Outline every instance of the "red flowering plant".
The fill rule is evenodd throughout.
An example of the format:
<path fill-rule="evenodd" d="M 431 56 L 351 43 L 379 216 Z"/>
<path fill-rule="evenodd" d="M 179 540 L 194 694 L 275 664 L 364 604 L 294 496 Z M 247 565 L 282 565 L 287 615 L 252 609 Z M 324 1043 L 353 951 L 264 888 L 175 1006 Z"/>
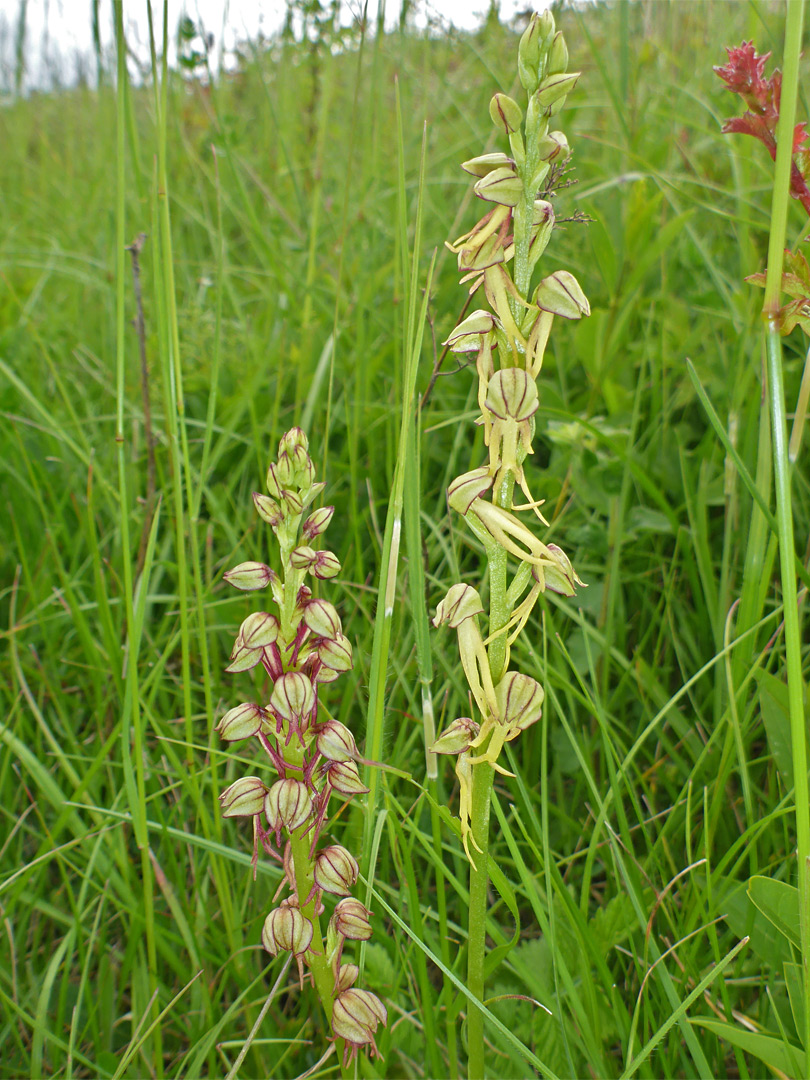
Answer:
<path fill-rule="evenodd" d="M 782 75 L 777 68 L 769 79 L 764 77 L 764 67 L 771 54 L 758 55 L 752 42 L 743 42 L 741 46 L 734 48 L 727 47 L 729 62 L 724 66 L 715 66 L 713 70 L 723 81 L 730 92 L 740 94 L 748 108 L 742 117 L 735 117 L 725 122 L 722 128 L 723 133 L 739 133 L 748 134 L 760 140 L 768 150 L 772 160 L 776 160 L 776 129 L 779 117 Z M 793 160 L 791 170 L 791 195 L 802 203 L 805 210 L 810 214 L 810 191 L 806 178 L 810 168 L 810 149 L 804 145 L 807 139 L 806 121 L 795 125 L 793 136 Z"/>
<path fill-rule="evenodd" d="M 748 107 L 743 115 L 726 121 L 722 128 L 723 133 L 739 133 L 751 135 L 763 143 L 775 162 L 777 145 L 776 132 L 779 116 L 782 75 L 777 68 L 768 79 L 764 75 L 765 65 L 771 54 L 758 55 L 752 42 L 743 42 L 738 48 L 727 47 L 728 63 L 724 66 L 715 66 L 714 70 L 730 92 L 739 94 Z M 793 299 L 779 310 L 778 321 L 781 333 L 789 334 L 798 323 L 810 335 L 810 274 L 806 258 L 800 253 L 786 250 L 782 288 Z M 790 193 L 810 216 L 810 189 L 806 178 L 810 175 L 810 148 L 807 144 L 806 120 L 794 126 L 790 182 Z M 765 287 L 765 273 L 757 273 L 746 278 L 750 283 Z"/>

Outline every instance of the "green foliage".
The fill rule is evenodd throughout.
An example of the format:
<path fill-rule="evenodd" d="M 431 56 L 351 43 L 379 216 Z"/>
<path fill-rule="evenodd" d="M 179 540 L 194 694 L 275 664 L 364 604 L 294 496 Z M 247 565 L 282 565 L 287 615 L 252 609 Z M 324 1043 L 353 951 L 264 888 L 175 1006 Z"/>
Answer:
<path fill-rule="evenodd" d="M 395 466 L 404 449 L 401 404 L 432 250 L 475 222 L 472 200 L 454 222 L 462 182 L 456 167 L 490 137 L 489 98 L 512 77 L 517 36 L 491 20 L 487 32 L 366 36 L 355 27 L 334 49 L 284 40 L 244 45 L 239 69 L 210 83 L 170 72 L 166 88 L 166 169 L 179 355 L 165 305 L 166 235 L 153 167 L 158 143 L 152 87 L 133 87 L 126 119 L 125 240 L 149 234 L 140 256 L 160 517 L 148 500 L 148 457 L 129 255 L 125 276 L 124 463 L 127 499 L 121 504 L 115 439 L 116 102 L 109 84 L 7 102 L 0 111 L 0 495 L 7 525 L 0 543 L 0 620 L 7 643 L 1 683 L 0 1046 L 8 1075 L 222 1077 L 232 1065 L 282 968 L 260 950 L 261 923 L 280 879 L 276 864 L 261 862 L 253 885 L 240 824 L 219 819 L 215 796 L 252 763 L 213 731 L 234 698 L 233 678 L 223 674 L 232 632 L 251 607 L 221 581 L 223 569 L 265 556 L 270 532 L 255 523 L 249 499 L 266 473 L 268 447 L 304 416 L 336 510 L 329 539 L 344 568 L 331 591 L 354 649 L 355 669 L 323 704 L 363 742 L 369 681 L 386 687 L 375 730 L 383 759 L 376 814 L 396 815 L 396 829 L 371 823 L 376 942 L 365 949 L 365 984 L 385 998 L 391 1019 L 377 1076 L 456 1075 L 465 1058 L 465 862 L 458 833 L 435 805 L 456 803 L 449 770 L 426 786 L 420 679 L 415 654 L 426 621 L 408 577 L 417 568 L 430 616 L 452 582 L 480 573 L 484 551 L 446 513 L 445 487 L 482 458 L 469 422 L 478 414 L 471 379 L 446 359 L 423 410 L 402 498 L 407 525 L 384 669 L 371 671 L 376 593 Z M 762 473 L 760 291 L 742 279 L 763 269 L 772 168 L 753 142 L 719 134 L 729 106 L 712 71 L 726 45 L 757 34 L 762 52 L 783 40 L 782 16 L 770 6 L 697 3 L 619 3 L 558 12 L 579 81 L 564 112 L 579 184 L 555 196 L 559 219 L 584 210 L 591 224 L 566 223 L 553 243 L 561 266 L 574 271 L 593 304 L 592 320 L 556 327 L 544 368 L 533 465 L 526 478 L 588 587 L 576 601 L 543 600 L 512 659 L 546 686 L 545 713 L 507 762 L 517 779 L 495 785 L 500 816 L 491 846 L 504 880 L 491 890 L 486 933 L 503 960 L 492 993 L 531 997 L 490 1002 L 491 1076 L 529 1075 L 536 1059 L 557 1076 L 620 1076 L 635 1063 L 641 1076 L 767 1076 L 764 1060 L 800 1076 L 792 947 L 744 892 L 752 876 L 792 884 L 796 843 L 771 528 L 749 486 L 771 507 L 767 475 Z M 289 975 L 244 1059 L 241 1076 L 295 1077 L 316 1063 L 323 1041 L 312 991 L 285 993 Z M 461 307 L 452 257 L 438 250 L 415 386 L 420 395 Z M 467 708 L 453 643 L 420 640 L 422 670 L 432 669 L 437 730 Z M 785 342 L 788 410 L 797 397 L 806 344 L 797 329 Z M 428 119 L 420 244 L 411 270 L 423 118 Z M 797 536 L 810 532 L 807 473 L 793 473 Z M 133 626 L 127 626 L 122 521 L 130 530 Z M 137 645 L 138 753 L 126 675 Z M 403 178 L 397 179 L 396 74 L 401 97 Z M 176 361 L 183 375 L 183 411 L 176 410 Z M 709 402 L 729 444 L 721 443 L 704 403 Z M 360 812 L 346 824 L 360 838 L 366 824 Z M 792 205 L 791 246 L 804 222 Z M 717 971 L 747 933 L 751 943 Z M 677 1009 L 713 975 L 686 1011 Z"/>

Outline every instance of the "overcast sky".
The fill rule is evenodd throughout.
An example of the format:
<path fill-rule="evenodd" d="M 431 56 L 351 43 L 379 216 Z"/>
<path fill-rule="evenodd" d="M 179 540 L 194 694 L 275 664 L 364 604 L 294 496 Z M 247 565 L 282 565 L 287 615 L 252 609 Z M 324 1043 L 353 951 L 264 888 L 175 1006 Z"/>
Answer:
<path fill-rule="evenodd" d="M 76 56 L 93 57 L 90 0 L 0 0 L 0 37 L 5 37 L 4 62 L 14 55 L 12 46 L 21 8 L 25 7 L 29 84 L 47 84 L 50 80 L 42 74 L 43 56 L 62 69 L 62 81 L 76 69 Z M 229 51 L 239 39 L 255 38 L 260 31 L 269 36 L 281 26 L 286 8 L 285 0 L 169 0 L 169 25 L 173 35 L 182 12 L 186 12 L 215 36 L 215 57 L 223 47 Z M 489 0 L 418 0 L 417 9 L 465 28 L 477 27 L 489 5 Z M 128 39 L 139 53 L 138 43 L 145 47 L 148 41 L 146 0 L 123 0 Z M 108 49 L 112 41 L 112 0 L 102 0 L 102 42 Z M 500 0 L 502 17 L 509 18 L 518 10 L 529 6 L 531 0 Z M 395 24 L 399 17 L 401 0 L 386 0 L 386 24 Z M 344 0 L 344 20 L 349 21 L 362 10 L 362 0 Z M 379 0 L 369 0 L 369 15 L 376 19 Z M 160 24 L 162 0 L 154 0 L 153 9 Z M 536 0 L 534 7 L 547 7 L 547 0 Z"/>

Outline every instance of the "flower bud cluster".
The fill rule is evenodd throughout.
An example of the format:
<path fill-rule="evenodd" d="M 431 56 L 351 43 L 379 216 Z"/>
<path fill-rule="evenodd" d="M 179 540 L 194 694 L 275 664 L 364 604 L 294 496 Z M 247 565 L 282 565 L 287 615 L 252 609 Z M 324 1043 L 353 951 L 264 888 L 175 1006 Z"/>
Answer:
<path fill-rule="evenodd" d="M 525 625 L 540 594 L 547 589 L 570 597 L 581 583 L 567 555 L 557 545 L 542 543 L 518 516 L 519 511 L 533 511 L 542 524 L 547 525 L 528 487 L 523 465 L 531 450 L 539 399 L 537 381 L 555 316 L 572 321 L 591 314 L 588 301 L 576 278 L 567 270 L 555 270 L 531 288 L 532 275 L 552 236 L 556 214 L 550 201 L 537 196 L 551 191 L 570 153 L 564 133 L 549 130 L 550 120 L 559 112 L 580 74 L 567 72 L 568 50 L 550 11 L 533 16 L 520 41 L 517 72 L 528 99 L 525 111 L 510 97 L 497 92 L 489 105 L 493 123 L 509 139 L 509 152 L 486 153 L 461 164 L 475 179 L 472 191 L 491 208 L 470 231 L 447 247 L 456 254 L 462 283 L 469 283 L 470 295 L 481 289 L 488 305 L 467 315 L 444 343 L 452 352 L 475 355 L 479 405 L 488 462 L 456 478 L 448 488 L 449 505 L 463 516 L 488 553 L 502 548 L 519 564 L 506 596 L 509 617 L 488 640 L 502 639 L 496 672 L 478 621 L 484 610 L 478 592 L 468 584 L 453 585 L 438 608 L 434 625 L 446 624 L 457 631 L 464 672 L 481 719 L 458 718 L 439 736 L 431 748 L 434 753 L 455 755 L 461 791 L 461 830 L 468 856 L 471 767 L 484 761 L 505 772 L 496 762 L 503 746 L 541 717 L 543 687 L 532 678 L 508 670 L 511 647 Z M 514 506 L 515 484 L 524 492 L 526 504 Z"/>
<path fill-rule="evenodd" d="M 262 703 L 246 702 L 227 711 L 217 725 L 222 738 L 229 741 L 257 738 L 278 776 L 269 784 L 254 775 L 238 779 L 219 795 L 223 817 L 252 817 L 254 836 L 254 877 L 260 849 L 282 865 L 289 895 L 265 917 L 262 944 L 272 956 L 289 951 L 296 961 L 302 986 L 305 966 L 310 968 L 332 1025 L 335 1040 L 343 1039 L 346 1062 L 366 1045 L 376 1054 L 375 1033 L 380 1022 L 386 1023 L 386 1009 L 373 993 L 353 987 L 359 972 L 354 964 L 342 962 L 344 942 L 371 938 L 370 912 L 350 894 L 360 872 L 353 854 L 338 844 L 320 845 L 333 795 L 345 801 L 367 792 L 358 770 L 359 754 L 351 731 L 336 719 L 318 719 L 320 687 L 352 668 L 352 650 L 334 605 L 315 596 L 307 581 L 333 578 L 341 569 L 334 553 L 312 547 L 330 524 L 334 507 L 310 508 L 325 484 L 316 482 L 305 433 L 294 427 L 281 438 L 277 460 L 268 468 L 266 492 L 252 495 L 258 515 L 272 528 L 280 549 L 280 573 L 259 562 L 245 562 L 223 575 L 230 584 L 243 591 L 269 589 L 273 612 L 254 612 L 240 625 L 227 670 L 236 673 L 260 668 L 269 682 Z M 325 893 L 338 899 L 328 926 L 325 951 L 319 921 Z"/>

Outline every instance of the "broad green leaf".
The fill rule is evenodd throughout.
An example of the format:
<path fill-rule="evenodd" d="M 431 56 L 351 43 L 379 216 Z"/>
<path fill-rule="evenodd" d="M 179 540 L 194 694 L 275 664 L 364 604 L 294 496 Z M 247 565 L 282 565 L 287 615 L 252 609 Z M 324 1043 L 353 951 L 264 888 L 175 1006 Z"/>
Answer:
<path fill-rule="evenodd" d="M 784 937 L 751 901 L 746 891 L 745 883 L 735 882 L 725 878 L 718 881 L 715 896 L 714 914 L 723 916 L 728 925 L 737 937 L 749 935 L 751 948 L 764 966 L 775 972 L 780 970 L 782 963 L 790 960 L 792 955 L 790 947 Z"/>
<path fill-rule="evenodd" d="M 789 884 L 761 876 L 754 876 L 748 882 L 748 896 L 754 904 L 785 937 L 798 948 L 801 948 L 800 934 L 798 890 Z"/>
<path fill-rule="evenodd" d="M 794 782 L 788 704 L 787 685 L 769 673 L 760 671 L 756 676 L 760 691 L 760 708 L 769 747 L 786 788 L 792 788 Z"/>
<path fill-rule="evenodd" d="M 724 1022 L 706 1018 L 694 1018 L 690 1022 L 706 1029 L 760 1060 L 770 1068 L 791 1077 L 806 1077 L 805 1052 L 774 1036 L 749 1031 Z"/>

